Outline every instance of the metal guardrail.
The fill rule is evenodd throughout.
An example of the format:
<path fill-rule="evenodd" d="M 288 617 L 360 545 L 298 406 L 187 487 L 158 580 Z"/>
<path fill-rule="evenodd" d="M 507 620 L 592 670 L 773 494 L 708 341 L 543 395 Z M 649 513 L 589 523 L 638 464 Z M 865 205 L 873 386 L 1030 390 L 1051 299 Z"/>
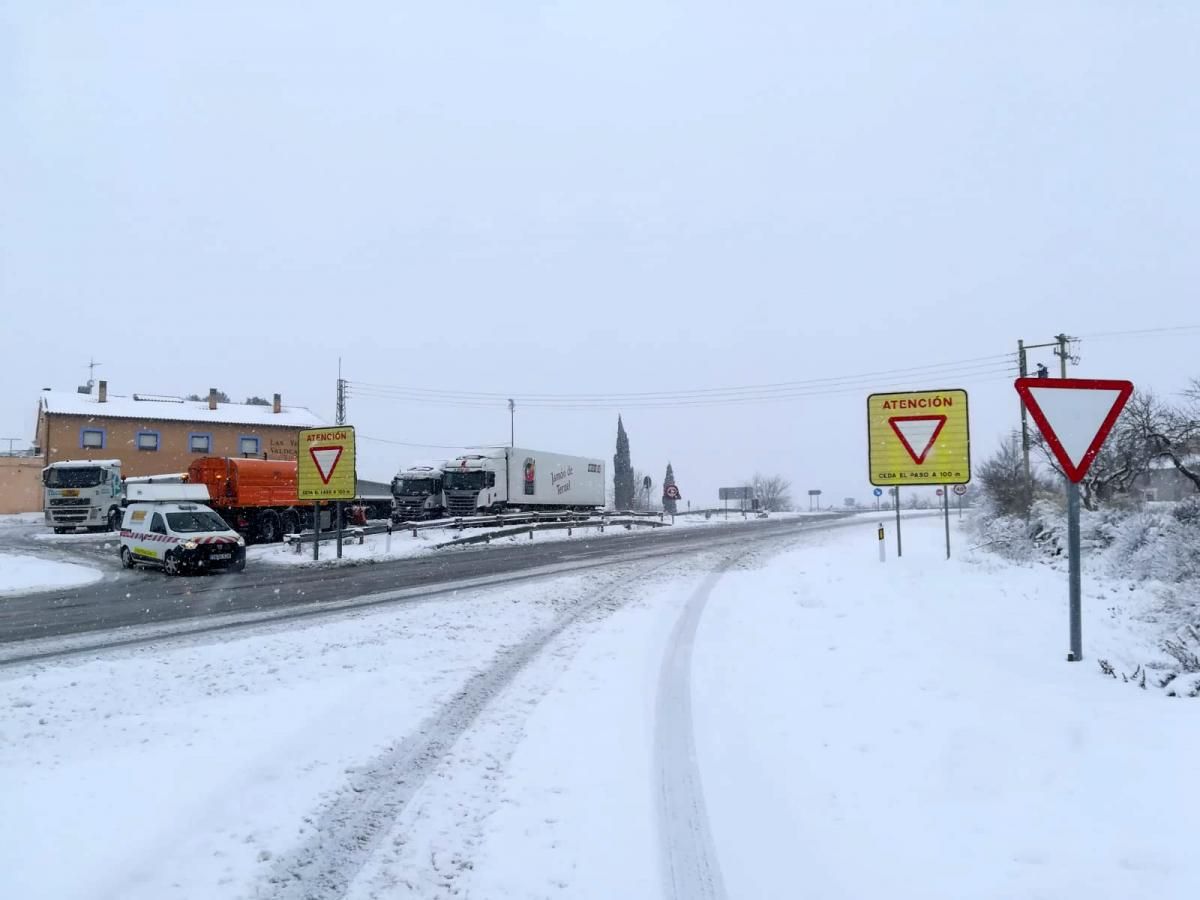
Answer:
<path fill-rule="evenodd" d="M 435 545 L 436 549 L 482 543 L 489 543 L 494 539 L 517 536 L 528 533 L 532 541 L 535 531 L 568 530 L 568 537 L 574 528 L 598 528 L 602 534 L 606 527 L 623 527 L 630 531 L 634 526 L 655 528 L 669 527 L 665 522 L 632 518 L 613 518 L 563 522 L 548 522 L 526 525 L 459 538 Z"/>
<path fill-rule="evenodd" d="M 540 522 L 586 521 L 598 518 L 611 518 L 615 517 L 630 518 L 634 517 L 657 518 L 660 522 L 664 521 L 664 514 L 660 512 L 618 512 L 606 511 L 599 513 L 592 513 L 564 511 L 530 512 L 502 513 L 478 516 L 446 518 L 431 520 L 410 520 L 396 523 L 396 529 L 417 531 L 433 528 L 460 528 L 501 526 Z"/>

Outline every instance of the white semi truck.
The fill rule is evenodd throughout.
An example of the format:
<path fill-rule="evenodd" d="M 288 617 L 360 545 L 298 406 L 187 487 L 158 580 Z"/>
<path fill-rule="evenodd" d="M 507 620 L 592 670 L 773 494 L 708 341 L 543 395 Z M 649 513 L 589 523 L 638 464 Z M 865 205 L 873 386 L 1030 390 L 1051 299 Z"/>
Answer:
<path fill-rule="evenodd" d="M 44 521 L 59 534 L 81 528 L 91 531 L 120 530 L 124 492 L 120 460 L 72 460 L 55 462 L 42 470 L 44 490 Z"/>
<path fill-rule="evenodd" d="M 600 460 L 519 448 L 500 448 L 477 454 L 464 455 L 446 463 L 443 468 L 443 489 L 447 514 L 455 517 L 527 509 L 567 509 L 588 510 L 603 507 L 605 503 L 605 464 Z"/>
<path fill-rule="evenodd" d="M 444 513 L 443 478 L 442 466 L 414 465 L 398 473 L 392 481 L 392 521 L 398 522 L 438 518 Z"/>

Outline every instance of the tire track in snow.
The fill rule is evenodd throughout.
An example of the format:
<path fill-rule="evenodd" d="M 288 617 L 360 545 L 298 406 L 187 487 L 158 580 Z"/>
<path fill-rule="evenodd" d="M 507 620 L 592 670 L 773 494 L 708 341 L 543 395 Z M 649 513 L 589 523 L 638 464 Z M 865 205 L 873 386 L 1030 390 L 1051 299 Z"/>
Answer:
<path fill-rule="evenodd" d="M 357 771 L 349 784 L 320 812 L 306 821 L 312 835 L 291 853 L 276 860 L 268 883 L 256 895 L 275 900 L 326 900 L 344 897 L 353 881 L 424 782 L 463 733 L 469 729 L 482 712 L 546 646 L 568 628 L 631 582 L 670 564 L 669 560 L 642 567 L 581 597 L 553 621 L 524 640 L 501 651 L 490 666 L 468 678 L 464 685 L 410 736 Z"/>
<path fill-rule="evenodd" d="M 733 560 L 728 561 L 709 575 L 687 602 L 669 640 L 660 675 L 655 726 L 655 769 L 658 779 L 660 839 L 664 864 L 665 896 L 677 900 L 724 900 L 726 895 L 707 815 L 696 754 L 691 704 L 691 671 L 694 636 L 712 589 Z"/>

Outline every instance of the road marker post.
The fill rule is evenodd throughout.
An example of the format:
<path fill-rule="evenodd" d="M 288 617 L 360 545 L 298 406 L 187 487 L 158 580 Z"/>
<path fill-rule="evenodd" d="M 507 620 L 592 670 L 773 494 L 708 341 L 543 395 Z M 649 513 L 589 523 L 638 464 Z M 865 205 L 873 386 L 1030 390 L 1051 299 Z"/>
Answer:
<path fill-rule="evenodd" d="M 1133 384 L 1126 380 L 1023 378 L 1016 379 L 1014 386 L 1046 441 L 1067 480 L 1069 571 L 1068 575 L 1070 648 L 1067 659 L 1070 663 L 1082 661 L 1080 499 L 1078 483 L 1082 481 L 1115 424 L 1133 391 Z"/>
<path fill-rule="evenodd" d="M 886 563 L 886 552 L 885 531 L 882 522 L 880 522 L 877 530 L 878 540 L 879 559 L 881 563 Z"/>

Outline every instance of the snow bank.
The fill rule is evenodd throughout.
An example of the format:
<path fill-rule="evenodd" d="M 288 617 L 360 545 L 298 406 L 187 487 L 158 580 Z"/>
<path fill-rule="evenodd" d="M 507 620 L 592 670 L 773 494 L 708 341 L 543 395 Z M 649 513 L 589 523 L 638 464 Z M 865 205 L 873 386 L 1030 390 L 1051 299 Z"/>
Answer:
<path fill-rule="evenodd" d="M 86 585 L 102 579 L 102 573 L 98 570 L 87 566 L 48 560 L 26 555 L 0 554 L 0 597 L 7 593 L 20 593 Z"/>
<path fill-rule="evenodd" d="M 731 573 L 718 584 L 697 636 L 693 682 L 701 772 L 729 897 L 895 898 L 899 900 L 1081 896 L 1092 898 L 1188 898 L 1200 891 L 1200 872 L 1190 847 L 1173 836 L 1197 833 L 1200 815 L 1190 791 L 1200 727 L 1193 705 L 1100 678 L 1095 659 L 1132 639 L 1105 611 L 1111 600 L 1101 579 L 1085 577 L 1084 664 L 1067 664 L 1066 579 L 1053 568 L 1009 565 L 983 552 L 942 560 L 940 521 L 906 524 L 903 560 L 877 563 L 873 547 L 847 533 L 820 538 L 827 546 L 799 549 L 765 570 Z"/>

